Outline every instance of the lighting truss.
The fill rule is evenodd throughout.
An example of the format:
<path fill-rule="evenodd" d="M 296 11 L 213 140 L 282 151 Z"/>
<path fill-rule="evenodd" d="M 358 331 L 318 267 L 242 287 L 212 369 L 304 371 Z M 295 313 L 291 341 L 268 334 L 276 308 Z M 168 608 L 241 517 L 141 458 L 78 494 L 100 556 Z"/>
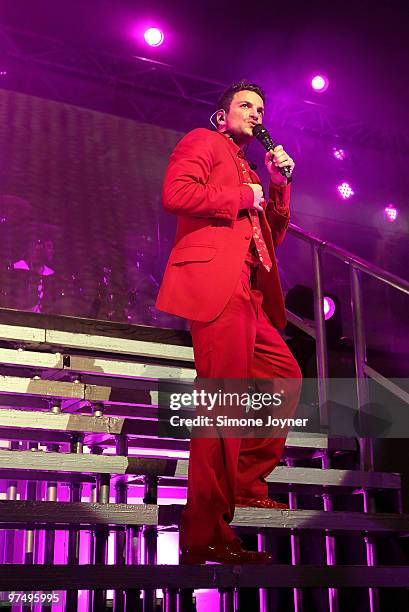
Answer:
<path fill-rule="evenodd" d="M 0 70 L 7 70 L 8 74 L 0 85 L 20 90 L 37 95 L 45 95 L 62 100 L 66 97 L 62 90 L 63 74 L 75 77 L 84 84 L 86 81 L 88 105 L 92 105 L 92 94 L 99 95 L 101 85 L 111 90 L 111 96 L 126 96 L 129 109 L 128 114 L 140 120 L 154 123 L 166 120 L 172 112 L 177 125 L 187 127 L 196 123 L 198 116 L 209 115 L 214 106 L 214 102 L 226 87 L 224 83 L 183 72 L 168 64 L 139 56 L 120 56 L 89 48 L 79 48 L 60 40 L 31 32 L 3 27 L 0 31 L 0 50 L 3 61 Z M 267 120 L 284 127 L 288 126 L 326 139 L 370 148 L 399 150 L 401 154 L 409 154 L 409 132 L 376 129 L 368 124 L 338 115 L 323 104 L 301 99 L 289 101 L 269 95 L 269 104 Z M 33 69 L 40 75 L 36 81 L 33 77 Z M 43 88 L 39 94 L 40 82 Z M 148 109 L 144 108 L 148 99 Z"/>

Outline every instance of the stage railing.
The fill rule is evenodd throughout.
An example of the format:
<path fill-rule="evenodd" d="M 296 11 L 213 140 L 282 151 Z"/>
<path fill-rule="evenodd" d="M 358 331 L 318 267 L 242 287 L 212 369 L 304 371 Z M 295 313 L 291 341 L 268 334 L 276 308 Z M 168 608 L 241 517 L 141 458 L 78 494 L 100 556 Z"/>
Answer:
<path fill-rule="evenodd" d="M 342 261 L 350 267 L 351 308 L 352 312 L 354 349 L 355 357 L 354 362 L 355 368 L 358 410 L 369 403 L 369 390 L 368 379 L 371 378 L 409 405 L 409 393 L 385 377 L 375 369 L 369 366 L 367 362 L 367 348 L 365 330 L 361 278 L 362 272 L 404 293 L 409 295 L 409 282 L 365 260 L 360 258 L 337 246 L 321 239 L 291 223 L 288 229 L 289 234 L 310 244 L 311 248 L 314 276 L 314 322 L 306 321 L 287 310 L 288 320 L 316 340 L 316 349 L 318 397 L 321 428 L 328 428 L 328 357 L 323 303 L 322 268 L 322 254 L 328 254 Z M 373 442 L 372 438 L 360 438 L 360 467 L 364 470 L 374 470 Z"/>

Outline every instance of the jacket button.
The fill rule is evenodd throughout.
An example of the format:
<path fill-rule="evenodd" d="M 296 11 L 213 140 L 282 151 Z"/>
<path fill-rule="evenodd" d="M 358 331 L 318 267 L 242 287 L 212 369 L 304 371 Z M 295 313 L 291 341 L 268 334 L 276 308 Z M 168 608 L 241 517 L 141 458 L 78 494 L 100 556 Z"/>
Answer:
<path fill-rule="evenodd" d="M 250 240 L 251 238 L 251 236 L 250 235 L 246 235 L 245 238 L 246 240 Z"/>

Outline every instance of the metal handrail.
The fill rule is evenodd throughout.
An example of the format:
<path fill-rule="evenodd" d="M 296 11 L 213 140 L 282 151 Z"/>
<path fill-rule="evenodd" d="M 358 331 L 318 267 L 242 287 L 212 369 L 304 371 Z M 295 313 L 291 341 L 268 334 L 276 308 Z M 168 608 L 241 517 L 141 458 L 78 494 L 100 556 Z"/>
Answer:
<path fill-rule="evenodd" d="M 407 395 L 397 384 L 391 384 L 380 372 L 367 365 L 365 329 L 363 322 L 363 302 L 362 297 L 361 274 L 363 272 L 404 293 L 409 295 L 409 282 L 333 244 L 321 239 L 291 223 L 288 228 L 289 233 L 303 240 L 311 245 L 314 274 L 314 310 L 315 318 L 314 322 L 304 320 L 288 310 L 288 318 L 290 322 L 311 336 L 316 339 L 316 349 L 318 384 L 318 396 L 321 425 L 325 428 L 328 423 L 327 405 L 328 389 L 327 375 L 328 371 L 328 359 L 326 341 L 325 320 L 322 305 L 323 299 L 321 261 L 323 254 L 329 254 L 341 260 L 350 267 L 351 301 L 353 328 L 358 407 L 360 408 L 369 402 L 369 394 L 368 377 L 373 379 L 407 403 Z M 373 470 L 374 463 L 373 452 L 373 441 L 368 438 L 360 438 L 360 455 L 361 469 Z"/>
<path fill-rule="evenodd" d="M 293 224 L 290 224 L 287 231 L 293 235 L 311 244 L 314 244 L 327 253 L 332 255 L 348 264 L 352 264 L 356 268 L 368 274 L 373 277 L 378 279 L 409 295 L 409 282 L 363 259 L 358 257 L 351 253 L 329 242 L 323 240 Z"/>

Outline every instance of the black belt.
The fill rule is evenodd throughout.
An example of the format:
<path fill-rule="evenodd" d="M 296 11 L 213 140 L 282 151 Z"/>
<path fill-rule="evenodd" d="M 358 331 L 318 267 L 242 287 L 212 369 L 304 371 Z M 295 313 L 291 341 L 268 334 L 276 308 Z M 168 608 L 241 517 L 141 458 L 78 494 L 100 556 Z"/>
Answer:
<path fill-rule="evenodd" d="M 238 218 L 246 217 L 249 218 L 248 211 L 247 209 L 242 209 L 238 211 L 237 219 Z"/>

